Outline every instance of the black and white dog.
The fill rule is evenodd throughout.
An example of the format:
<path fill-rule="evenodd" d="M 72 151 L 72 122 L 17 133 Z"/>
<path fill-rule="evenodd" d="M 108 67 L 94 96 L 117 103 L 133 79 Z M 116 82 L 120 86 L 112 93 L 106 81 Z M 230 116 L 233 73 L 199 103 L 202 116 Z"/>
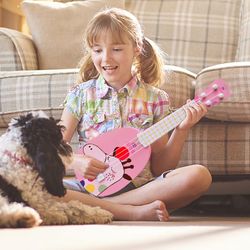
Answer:
<path fill-rule="evenodd" d="M 112 214 L 98 207 L 91 207 L 78 201 L 73 201 L 65 202 L 59 201 L 58 197 L 63 197 L 66 191 L 63 185 L 63 178 L 65 174 L 65 169 L 72 159 L 72 150 L 70 146 L 63 141 L 62 132 L 63 127 L 59 125 L 55 119 L 47 117 L 43 111 L 38 112 L 32 112 L 11 121 L 7 130 L 0 138 L 0 227 L 29 227 L 36 226 L 40 224 L 48 225 L 57 224 L 74 224 L 97 223 L 106 223 L 112 221 Z"/>

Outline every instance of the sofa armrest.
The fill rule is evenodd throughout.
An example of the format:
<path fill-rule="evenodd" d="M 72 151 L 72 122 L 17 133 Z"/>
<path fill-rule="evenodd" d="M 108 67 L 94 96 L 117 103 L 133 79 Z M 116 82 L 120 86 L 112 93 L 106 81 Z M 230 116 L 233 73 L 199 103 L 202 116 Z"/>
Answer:
<path fill-rule="evenodd" d="M 11 71 L 0 72 L 0 128 L 6 128 L 11 119 L 29 111 L 39 110 L 43 110 L 50 116 L 60 119 L 62 108 L 61 104 L 62 104 L 66 95 L 69 90 L 75 83 L 78 69 L 65 69 L 61 70 L 51 70 L 17 71 Z"/>
<path fill-rule="evenodd" d="M 0 71 L 4 71 L 27 70 L 34 70 L 38 69 L 38 63 L 36 51 L 32 40 L 29 36 L 22 33 L 18 31 L 6 28 L 0 27 L 0 42 L 1 46 L 0 57 Z"/>
<path fill-rule="evenodd" d="M 200 93 L 210 83 L 216 79 L 223 79 L 227 84 L 229 88 L 231 93 L 230 97 L 225 100 L 217 106 L 210 108 L 206 116 L 206 117 L 210 119 L 223 121 L 242 122 L 250 122 L 250 106 L 249 93 L 250 85 L 249 81 L 250 73 L 250 62 L 233 62 L 231 63 L 227 63 L 215 65 L 204 69 L 197 75 L 196 80 L 195 89 L 195 93 Z"/>
<path fill-rule="evenodd" d="M 159 87 L 167 92 L 168 96 L 169 94 L 170 105 L 173 110 L 180 108 L 181 106 L 185 104 L 188 99 L 193 99 L 194 97 L 194 83 L 196 78 L 196 74 L 192 73 L 192 72 L 181 67 L 176 66 L 172 65 L 166 65 L 165 68 L 165 79 L 164 81 Z"/>

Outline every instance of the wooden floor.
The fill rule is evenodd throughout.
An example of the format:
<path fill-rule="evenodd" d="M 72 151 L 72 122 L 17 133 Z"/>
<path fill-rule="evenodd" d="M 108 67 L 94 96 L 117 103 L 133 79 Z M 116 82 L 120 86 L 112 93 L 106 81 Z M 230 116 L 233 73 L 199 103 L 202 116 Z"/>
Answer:
<path fill-rule="evenodd" d="M 170 221 L 166 222 L 132 222 L 122 221 L 104 225 L 59 226 L 42 226 L 30 229 L 0 229 L 0 249 L 13 250 L 91 250 L 174 250 L 178 249 L 183 250 L 237 250 L 250 249 L 250 196 L 210 196 L 208 197 L 203 197 L 186 207 L 171 213 Z"/>
<path fill-rule="evenodd" d="M 63 250 L 85 249 L 92 250 L 127 250 L 131 249 L 138 250 L 173 250 L 177 249 L 186 250 L 218 250 L 228 250 L 232 249 L 236 250 L 240 247 L 240 249 L 249 249 L 250 245 L 250 217 L 219 217 L 176 216 L 172 216 L 169 222 L 116 222 L 106 225 L 57 226 L 42 226 L 30 229 L 0 229 L 0 239 L 1 249 L 16 250 L 56 250 L 54 249 Z"/>

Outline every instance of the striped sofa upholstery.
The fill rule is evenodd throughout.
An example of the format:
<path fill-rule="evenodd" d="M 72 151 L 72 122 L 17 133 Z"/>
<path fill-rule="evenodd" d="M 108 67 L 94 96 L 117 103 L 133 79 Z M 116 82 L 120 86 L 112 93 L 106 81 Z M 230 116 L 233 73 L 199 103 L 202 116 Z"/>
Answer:
<path fill-rule="evenodd" d="M 216 64 L 227 62 L 234 61 L 237 48 L 239 33 L 239 23 L 242 0 L 176 0 L 145 0 L 137 1 L 131 0 L 125 2 L 126 8 L 136 15 L 144 28 L 145 35 L 158 43 L 167 54 L 168 58 L 170 64 L 180 66 L 196 73 L 206 67 Z"/>
<path fill-rule="evenodd" d="M 250 23 L 250 0 L 133 0 L 125 0 L 125 8 L 136 15 L 143 27 L 146 36 L 156 41 L 167 54 L 168 61 L 165 80 L 161 87 L 169 93 L 172 105 L 175 109 L 184 104 L 188 98 L 192 99 L 198 91 L 215 79 L 222 78 L 227 82 L 232 92 L 231 97 L 220 105 L 210 109 L 206 117 L 193 128 L 185 144 L 179 167 L 195 163 L 199 163 L 207 166 L 212 174 L 226 177 L 239 175 L 246 176 L 250 174 L 250 82 L 250 41 L 249 37 Z M 4 132 L 11 118 L 28 111 L 41 109 L 59 119 L 62 109 L 61 104 L 69 88 L 74 84 L 78 69 L 39 70 L 36 50 L 32 38 L 10 29 L 0 28 L 0 42 L 1 46 L 0 57 L 0 133 Z M 73 143 L 77 148 L 77 138 L 75 138 Z"/>

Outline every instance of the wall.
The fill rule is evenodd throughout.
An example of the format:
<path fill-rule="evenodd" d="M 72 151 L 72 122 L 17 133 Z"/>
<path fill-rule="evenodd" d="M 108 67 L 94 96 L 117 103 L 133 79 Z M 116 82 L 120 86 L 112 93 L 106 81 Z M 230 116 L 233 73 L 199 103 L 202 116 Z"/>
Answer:
<path fill-rule="evenodd" d="M 15 29 L 21 31 L 23 31 L 25 27 L 25 22 L 22 11 L 21 10 L 21 4 L 22 0 L 0 0 L 0 8 L 1 16 L 0 14 L 1 21 L 0 25 L 3 27 L 5 27 Z"/>

